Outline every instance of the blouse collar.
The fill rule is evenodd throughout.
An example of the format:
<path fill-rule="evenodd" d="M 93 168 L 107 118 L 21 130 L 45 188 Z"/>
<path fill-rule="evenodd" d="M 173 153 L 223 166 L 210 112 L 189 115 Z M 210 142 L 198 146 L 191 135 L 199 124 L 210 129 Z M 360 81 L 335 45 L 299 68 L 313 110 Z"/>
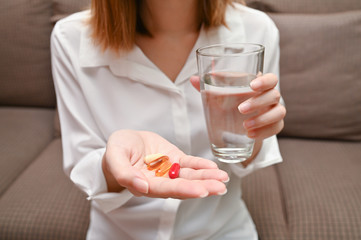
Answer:
<path fill-rule="evenodd" d="M 117 76 L 124 77 L 162 87 L 171 88 L 187 80 L 193 75 L 197 74 L 197 69 L 196 56 L 195 52 L 197 48 L 204 46 L 218 43 L 233 42 L 241 42 L 245 40 L 243 23 L 237 18 L 240 18 L 240 12 L 232 13 L 235 9 L 231 7 L 227 11 L 227 17 L 226 19 L 227 27 L 223 25 L 219 27 L 207 30 L 202 27 L 198 38 L 183 68 L 177 77 L 174 83 L 164 74 L 144 55 L 140 48 L 136 46 L 129 52 L 121 52 L 117 54 L 109 50 L 103 52 L 99 46 L 95 45 L 91 37 L 91 30 L 88 25 L 81 29 L 79 56 L 79 63 L 81 68 L 91 68 L 104 66 L 108 66 L 112 73 Z M 157 81 L 151 80 L 156 77 Z M 151 74 L 152 78 L 148 78 Z"/>

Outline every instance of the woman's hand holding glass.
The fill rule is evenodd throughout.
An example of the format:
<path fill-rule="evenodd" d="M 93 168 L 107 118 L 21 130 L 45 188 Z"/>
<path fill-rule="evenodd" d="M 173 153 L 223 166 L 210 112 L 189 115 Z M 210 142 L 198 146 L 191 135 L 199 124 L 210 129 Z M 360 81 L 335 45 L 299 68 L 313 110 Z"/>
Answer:
<path fill-rule="evenodd" d="M 284 125 L 284 121 L 283 120 L 286 114 L 286 109 L 280 102 L 281 94 L 276 88 L 278 81 L 278 77 L 274 74 L 269 73 L 258 77 L 250 83 L 252 90 L 256 92 L 256 95 L 241 103 L 238 108 L 242 114 L 246 114 L 255 113 L 255 115 L 244 121 L 244 126 L 247 131 L 247 135 L 251 138 L 258 139 L 264 139 L 279 133 L 282 129 Z M 199 91 L 200 89 L 199 76 L 193 76 L 190 80 L 194 87 Z"/>
<path fill-rule="evenodd" d="M 259 139 L 264 139 L 279 133 L 282 129 L 284 125 L 284 121 L 283 120 L 286 114 L 286 109 L 280 102 L 281 95 L 279 91 L 275 88 L 278 82 L 277 76 L 273 74 L 266 74 L 255 79 L 250 83 L 251 87 L 257 94 L 239 105 L 239 111 L 244 114 L 255 113 L 257 114 L 244 122 L 244 126 L 248 131 L 248 136 L 252 138 Z"/>

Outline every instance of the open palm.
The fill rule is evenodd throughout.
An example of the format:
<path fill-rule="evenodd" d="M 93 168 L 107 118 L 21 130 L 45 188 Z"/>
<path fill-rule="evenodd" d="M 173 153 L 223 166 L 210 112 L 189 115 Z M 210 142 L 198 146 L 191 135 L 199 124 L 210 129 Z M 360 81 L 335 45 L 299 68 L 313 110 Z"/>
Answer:
<path fill-rule="evenodd" d="M 160 136 L 151 132 L 127 130 L 121 130 L 112 134 L 107 143 L 107 148 L 103 163 L 103 169 L 110 174 L 116 183 L 132 192 L 136 196 L 160 197 L 161 198 L 176 198 L 181 199 L 205 197 L 211 195 L 218 195 L 223 194 L 227 191 L 224 182 L 228 180 L 227 173 L 219 169 L 216 163 L 209 160 L 184 154 L 175 146 Z M 181 168 L 179 177 L 175 179 L 171 179 L 166 176 L 160 177 L 155 176 L 154 171 L 148 170 L 144 160 L 145 156 L 151 154 L 160 153 L 168 156 L 171 162 L 175 162 L 179 163 Z"/>

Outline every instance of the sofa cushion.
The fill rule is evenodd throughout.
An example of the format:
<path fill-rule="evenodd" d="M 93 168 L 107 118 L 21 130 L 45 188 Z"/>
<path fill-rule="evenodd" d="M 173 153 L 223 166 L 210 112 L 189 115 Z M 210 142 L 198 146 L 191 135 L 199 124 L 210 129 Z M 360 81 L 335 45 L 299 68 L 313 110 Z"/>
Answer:
<path fill-rule="evenodd" d="M 361 10 L 341 13 L 314 15 L 270 14 L 280 31 L 281 58 L 280 63 L 281 91 L 286 104 L 287 112 L 284 131 L 280 134 L 284 136 L 301 137 L 342 139 L 351 140 L 361 140 L 361 62 Z"/>
<path fill-rule="evenodd" d="M 292 13 L 324 13 L 339 12 L 353 10 L 357 9 L 361 9 L 361 0 L 341 0 L 343 1 L 337 0 L 292 0 L 294 1 L 286 0 L 246 0 L 247 5 L 260 9 L 264 9 L 269 12 Z"/>
<path fill-rule="evenodd" d="M 15 0 L 11 1 L 2 1 L 0 5 L 0 34 L 1 32 L 0 45 L 1 52 L 0 59 L 0 105 L 16 106 L 51 107 L 55 107 L 55 94 L 51 75 L 50 54 L 50 35 L 52 28 L 50 19 L 52 8 L 52 2 L 47 0 L 35 0 L 31 1 L 25 0 Z"/>
<path fill-rule="evenodd" d="M 15 108 L 1 107 L 0 110 L 0 178 L 0 196 L 7 188 L 18 176 L 41 152 L 53 138 L 53 126 L 54 110 L 48 109 Z"/>
<path fill-rule="evenodd" d="M 319 239 L 336 240 L 350 240 L 361 239 L 361 173 L 361 143 L 357 142 L 347 142 L 293 139 L 285 139 L 279 139 L 280 149 L 284 159 L 283 163 L 276 166 L 278 172 L 280 187 L 280 191 L 283 196 L 287 222 L 290 233 L 290 239 L 319 240 Z"/>
<path fill-rule="evenodd" d="M 252 173 L 243 179 L 242 180 L 242 197 L 244 200 L 256 226 L 260 239 L 265 240 L 269 239 L 288 240 L 288 232 L 286 220 L 286 216 L 284 210 L 284 206 L 281 189 L 279 188 L 280 184 L 277 169 L 273 166 Z"/>
<path fill-rule="evenodd" d="M 55 138 L 60 137 L 61 137 L 61 132 L 60 121 L 59 116 L 58 109 L 56 108 L 54 116 L 54 136 Z"/>
<path fill-rule="evenodd" d="M 90 7 L 91 0 L 80 0 L 76 1 L 70 0 L 53 0 L 53 11 L 52 20 L 54 23 L 60 19 L 65 17 L 73 13 L 84 10 Z"/>
<path fill-rule="evenodd" d="M 70 239 L 74 240 L 79 239 L 85 239 L 87 229 L 89 222 L 89 211 L 90 205 L 83 193 L 78 190 L 64 173 L 62 167 L 62 160 L 61 139 L 56 139 L 50 144 L 34 162 L 16 181 L 3 195 L 0 199 L 0 239 L 48 239 L 57 240 Z"/>

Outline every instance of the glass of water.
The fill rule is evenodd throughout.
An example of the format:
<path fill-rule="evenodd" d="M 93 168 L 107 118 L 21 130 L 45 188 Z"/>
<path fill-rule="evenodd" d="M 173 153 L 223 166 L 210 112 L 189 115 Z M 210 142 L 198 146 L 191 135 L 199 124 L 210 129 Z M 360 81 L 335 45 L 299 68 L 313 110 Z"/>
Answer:
<path fill-rule="evenodd" d="M 250 87 L 250 82 L 258 76 L 262 74 L 263 68 L 264 46 L 258 44 L 246 43 L 228 43 L 212 45 L 200 48 L 196 50 L 198 68 L 200 79 L 200 87 L 205 117 L 212 151 L 215 157 L 222 162 L 233 163 L 241 162 L 246 160 L 252 155 L 254 143 L 254 139 L 248 138 L 247 133 L 243 126 L 243 121 L 253 116 L 249 114 L 241 114 L 238 109 L 238 105 L 256 94 Z"/>

